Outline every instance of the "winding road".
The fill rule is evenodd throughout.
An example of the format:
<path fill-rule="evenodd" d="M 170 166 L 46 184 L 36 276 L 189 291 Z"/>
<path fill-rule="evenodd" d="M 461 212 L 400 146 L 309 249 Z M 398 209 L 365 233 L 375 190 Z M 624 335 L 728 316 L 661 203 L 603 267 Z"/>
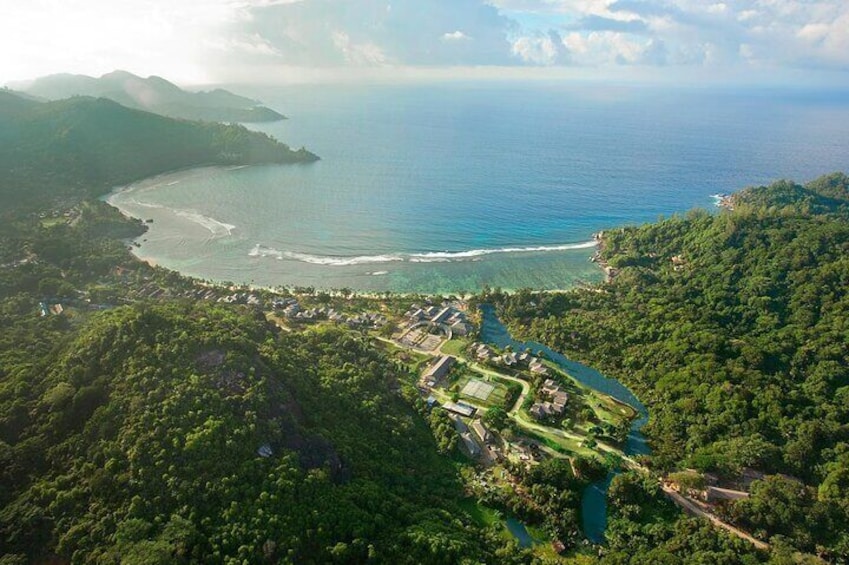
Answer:
<path fill-rule="evenodd" d="M 760 550 L 767 550 L 770 546 L 766 543 L 755 538 L 749 534 L 723 521 L 714 515 L 701 508 L 693 502 L 665 484 L 661 483 L 662 489 L 667 496 L 676 504 L 688 513 L 695 516 L 707 519 L 716 526 L 726 530 L 734 535 L 751 543 Z"/>
<path fill-rule="evenodd" d="M 484 376 L 502 379 L 518 383 L 522 388 L 522 392 L 507 413 L 521 428 L 541 434 L 554 436 L 580 442 L 587 440 L 586 436 L 581 435 L 561 429 L 542 425 L 529 419 L 521 412 L 521 408 L 527 398 L 531 393 L 530 383 L 525 380 L 498 372 L 483 366 L 476 362 L 457 355 L 458 359 L 463 360 L 471 370 Z M 769 545 L 755 538 L 746 532 L 723 521 L 716 516 L 706 511 L 690 500 L 660 481 L 663 492 L 677 505 L 689 514 L 709 520 L 713 524 L 740 538 L 750 542 L 757 548 L 762 550 L 769 549 Z M 647 468 L 618 448 L 596 440 L 596 448 L 602 451 L 616 455 L 629 468 L 643 472 L 650 473 Z M 567 458 L 567 456 L 543 444 L 539 447 L 554 457 Z M 441 353 L 446 341 L 430 354 L 434 356 Z M 383 341 L 398 346 L 397 342 L 384 338 L 377 338 Z M 469 401 L 481 411 L 481 406 Z"/>

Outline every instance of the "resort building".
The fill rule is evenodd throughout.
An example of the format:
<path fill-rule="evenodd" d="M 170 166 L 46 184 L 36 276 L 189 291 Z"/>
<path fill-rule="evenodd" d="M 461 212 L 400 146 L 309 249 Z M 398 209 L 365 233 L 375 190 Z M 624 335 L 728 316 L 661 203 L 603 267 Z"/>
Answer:
<path fill-rule="evenodd" d="M 470 334 L 473 330 L 473 326 L 467 321 L 465 313 L 457 307 L 455 303 L 444 302 L 441 307 L 433 306 L 434 305 L 423 308 L 414 303 L 405 315 L 411 325 L 427 322 L 443 326 L 450 329 L 452 333 L 462 336 Z"/>
<path fill-rule="evenodd" d="M 485 444 L 490 443 L 491 439 L 491 435 L 479 418 L 472 422 L 471 427 L 480 440 Z"/>
<path fill-rule="evenodd" d="M 551 400 L 546 400 L 534 403 L 529 410 L 532 416 L 538 420 L 543 420 L 553 416 L 558 416 L 564 414 L 568 401 L 568 393 L 560 389 L 560 385 L 552 379 L 547 379 L 544 383 L 541 389 L 541 394 Z"/>
<path fill-rule="evenodd" d="M 423 380 L 428 386 L 432 387 L 436 385 L 443 377 L 447 375 L 455 360 L 454 356 L 443 355 L 423 374 Z"/>
<path fill-rule="evenodd" d="M 547 374 L 548 370 L 539 360 L 535 358 L 531 358 L 532 360 L 530 361 L 529 368 L 532 372 L 543 375 Z"/>
<path fill-rule="evenodd" d="M 455 403 L 453 402 L 446 402 L 443 406 L 444 409 L 455 414 L 466 417 L 470 417 L 474 415 L 476 408 L 470 405 L 460 402 Z"/>
<path fill-rule="evenodd" d="M 467 450 L 472 457 L 476 457 L 480 455 L 481 451 L 480 447 L 469 432 L 459 434 Z"/>

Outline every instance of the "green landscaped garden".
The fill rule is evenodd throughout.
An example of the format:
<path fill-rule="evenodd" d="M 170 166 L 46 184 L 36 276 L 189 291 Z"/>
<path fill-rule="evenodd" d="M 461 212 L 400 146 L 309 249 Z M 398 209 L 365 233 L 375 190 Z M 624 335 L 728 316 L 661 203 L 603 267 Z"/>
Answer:
<path fill-rule="evenodd" d="M 508 521 L 512 522 L 511 526 L 514 528 L 524 529 L 525 536 L 531 540 L 532 545 L 538 545 L 544 543 L 548 538 L 544 531 L 538 527 L 529 526 L 516 519 L 497 510 L 481 504 L 470 497 L 459 502 L 460 507 L 467 513 L 478 526 L 483 527 L 501 526 L 500 533 L 504 539 L 509 540 L 518 539 L 511 529 L 508 525 Z"/>
<path fill-rule="evenodd" d="M 441 352 L 446 355 L 461 356 L 471 342 L 467 339 L 455 338 L 446 342 L 442 345 Z"/>
<path fill-rule="evenodd" d="M 582 384 L 550 362 L 543 362 L 553 370 L 551 375 L 553 379 L 561 384 L 561 388 L 570 394 L 570 400 L 565 417 L 569 418 L 576 423 L 576 429 L 589 428 L 596 424 L 589 421 L 585 427 L 577 424 L 581 419 L 579 414 L 583 407 L 588 407 L 593 411 L 598 422 L 615 426 L 620 425 L 624 420 L 631 421 L 637 414 L 633 408 L 608 396 L 597 392 Z"/>
<path fill-rule="evenodd" d="M 489 527 L 503 521 L 499 511 L 480 504 L 472 498 L 467 498 L 459 501 L 459 505 L 471 518 L 479 527 Z"/>
<path fill-rule="evenodd" d="M 426 365 L 431 361 L 432 357 L 426 354 L 415 351 L 411 349 L 404 348 L 389 342 L 380 340 L 372 340 L 372 342 L 377 348 L 381 349 L 394 359 L 403 363 L 409 367 L 412 372 L 416 375 L 420 374 Z"/>

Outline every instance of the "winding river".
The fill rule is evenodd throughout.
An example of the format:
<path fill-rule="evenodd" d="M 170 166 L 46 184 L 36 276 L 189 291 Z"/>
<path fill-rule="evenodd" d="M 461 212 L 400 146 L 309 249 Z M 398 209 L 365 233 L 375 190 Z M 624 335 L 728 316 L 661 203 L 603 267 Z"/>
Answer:
<path fill-rule="evenodd" d="M 594 369 L 572 360 L 542 344 L 534 342 L 522 342 L 515 340 L 496 315 L 495 308 L 490 305 L 484 305 L 480 307 L 482 313 L 481 336 L 482 340 L 500 348 L 510 346 L 515 351 L 529 348 L 535 351 L 543 351 L 549 360 L 553 361 L 577 381 L 599 392 L 610 396 L 633 407 L 639 414 L 632 424 L 624 449 L 626 455 L 642 455 L 649 454 L 650 450 L 641 430 L 648 420 L 648 410 L 627 387 L 617 380 L 606 377 Z M 582 499 L 582 524 L 584 532 L 588 539 L 595 543 L 603 543 L 607 520 L 606 492 L 615 473 L 614 471 L 603 480 L 592 484 L 584 491 Z"/>

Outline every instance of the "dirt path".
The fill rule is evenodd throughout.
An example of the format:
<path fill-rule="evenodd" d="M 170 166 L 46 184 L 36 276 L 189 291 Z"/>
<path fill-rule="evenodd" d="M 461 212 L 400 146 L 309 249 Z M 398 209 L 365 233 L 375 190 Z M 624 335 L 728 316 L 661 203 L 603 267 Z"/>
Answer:
<path fill-rule="evenodd" d="M 749 534 L 721 520 L 713 514 L 705 511 L 694 503 L 683 496 L 666 485 L 662 484 L 662 488 L 665 494 L 674 502 L 685 511 L 690 514 L 699 517 L 707 519 L 716 526 L 724 529 L 736 536 L 749 542 L 759 549 L 764 550 L 769 550 L 769 545 L 753 537 Z"/>

